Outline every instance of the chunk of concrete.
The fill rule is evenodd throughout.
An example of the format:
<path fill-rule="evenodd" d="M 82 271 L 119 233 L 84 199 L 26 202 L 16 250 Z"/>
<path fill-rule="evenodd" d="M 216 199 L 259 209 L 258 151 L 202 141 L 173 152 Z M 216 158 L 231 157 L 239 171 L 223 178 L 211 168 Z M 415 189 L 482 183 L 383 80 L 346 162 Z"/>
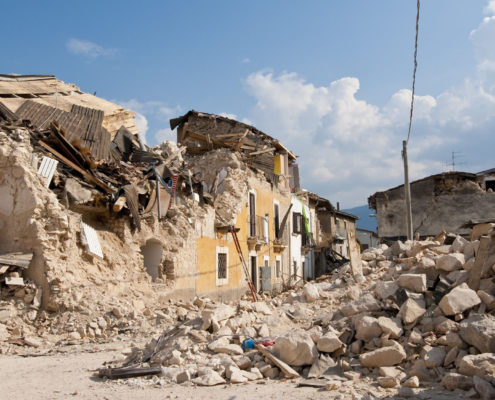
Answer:
<path fill-rule="evenodd" d="M 402 346 L 395 342 L 392 346 L 382 348 L 360 355 L 359 359 L 364 367 L 382 367 L 393 366 L 399 364 L 406 358 L 406 354 Z"/>
<path fill-rule="evenodd" d="M 446 356 L 446 352 L 444 348 L 440 347 L 434 347 L 425 354 L 424 359 L 427 368 L 433 368 L 443 366 L 444 361 Z"/>
<path fill-rule="evenodd" d="M 342 343 L 339 339 L 337 335 L 331 330 L 326 333 L 317 339 L 317 349 L 322 352 L 332 353 L 333 352 L 341 347 L 342 347 Z"/>
<path fill-rule="evenodd" d="M 426 310 L 422 307 L 414 300 L 410 298 L 405 302 L 403 304 L 400 309 L 400 316 L 404 324 L 406 325 L 410 324 L 414 322 L 425 314 Z"/>
<path fill-rule="evenodd" d="M 426 292 L 427 288 L 427 282 L 425 274 L 402 274 L 397 281 L 399 286 L 416 293 L 422 293 Z"/>
<path fill-rule="evenodd" d="M 443 297 L 439 304 L 440 307 L 445 315 L 450 316 L 462 313 L 467 310 L 481 303 L 481 300 L 475 291 L 469 288 L 467 284 L 463 282 L 463 284 L 455 288 L 449 293 Z"/>
<path fill-rule="evenodd" d="M 382 331 L 377 319 L 369 316 L 365 316 L 359 319 L 356 323 L 356 333 L 355 338 L 361 340 L 365 342 L 369 342 L 375 338 L 381 337 Z"/>
<path fill-rule="evenodd" d="M 310 283 L 306 283 L 308 284 L 304 285 L 303 290 L 306 296 L 307 301 L 309 302 L 313 302 L 319 300 L 320 296 L 318 288 L 314 285 Z"/>
<path fill-rule="evenodd" d="M 319 354 L 317 348 L 310 335 L 304 330 L 300 329 L 296 329 L 277 339 L 273 347 L 273 351 L 276 357 L 277 357 L 282 361 L 289 365 L 294 366 L 312 365 L 316 360 Z"/>
<path fill-rule="evenodd" d="M 460 270 L 465 262 L 466 261 L 464 255 L 460 253 L 453 253 L 447 254 L 442 256 L 437 259 L 436 264 L 436 269 L 440 269 L 445 271 L 449 271 Z"/>
<path fill-rule="evenodd" d="M 374 289 L 375 293 L 379 299 L 386 299 L 394 295 L 399 288 L 399 285 L 394 281 L 389 281 L 385 282 L 379 282 Z"/>
<path fill-rule="evenodd" d="M 380 327 L 384 333 L 389 333 L 391 339 L 396 339 L 403 335 L 402 323 L 400 318 L 388 318 L 383 316 L 378 318 L 378 323 Z"/>
<path fill-rule="evenodd" d="M 474 376 L 473 379 L 475 389 L 479 396 L 483 399 L 495 399 L 495 389 L 492 384 L 477 376 Z"/>
<path fill-rule="evenodd" d="M 471 390 L 474 386 L 473 378 L 471 377 L 456 373 L 447 373 L 443 378 L 440 384 L 448 390 L 451 391 L 458 389 L 465 391 Z"/>
<path fill-rule="evenodd" d="M 176 380 L 178 384 L 180 384 L 189 381 L 191 377 L 190 374 L 191 373 L 187 370 L 186 370 L 182 372 L 181 372 L 176 376 Z"/>
<path fill-rule="evenodd" d="M 347 317 L 361 313 L 367 311 L 380 311 L 381 309 L 380 305 L 372 295 L 368 293 L 363 296 L 357 300 L 345 305 L 346 306 L 341 307 L 340 311 Z"/>
<path fill-rule="evenodd" d="M 226 382 L 217 372 L 212 369 L 208 367 L 198 368 L 198 378 L 190 380 L 200 386 L 213 386 L 226 383 Z"/>
<path fill-rule="evenodd" d="M 471 355 L 466 355 L 460 360 L 459 367 L 459 373 L 470 376 L 477 376 L 484 379 L 487 378 L 495 378 L 495 353 L 483 353 L 485 354 Z"/>

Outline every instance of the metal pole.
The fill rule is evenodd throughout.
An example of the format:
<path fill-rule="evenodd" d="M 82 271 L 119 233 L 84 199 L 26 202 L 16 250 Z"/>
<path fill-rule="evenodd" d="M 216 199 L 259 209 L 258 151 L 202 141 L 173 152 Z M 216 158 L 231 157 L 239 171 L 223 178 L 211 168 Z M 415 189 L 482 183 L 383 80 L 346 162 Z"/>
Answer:
<path fill-rule="evenodd" d="M 403 142 L 403 150 L 402 154 L 404 163 L 404 172 L 405 182 L 404 186 L 405 192 L 405 205 L 406 217 L 407 239 L 409 240 L 413 240 L 412 213 L 410 188 L 409 179 L 408 163 L 407 148 L 407 142 L 405 139 Z"/>

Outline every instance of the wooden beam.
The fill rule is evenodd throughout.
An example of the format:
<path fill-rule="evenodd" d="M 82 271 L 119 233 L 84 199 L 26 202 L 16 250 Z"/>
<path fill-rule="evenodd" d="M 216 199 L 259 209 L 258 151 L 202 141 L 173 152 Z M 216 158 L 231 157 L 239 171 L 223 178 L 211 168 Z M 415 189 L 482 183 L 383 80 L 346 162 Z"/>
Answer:
<path fill-rule="evenodd" d="M 104 183 L 77 165 L 72 162 L 45 143 L 39 140 L 38 144 L 42 146 L 56 157 L 62 162 L 80 173 L 88 180 L 94 183 L 101 188 L 106 192 L 110 194 L 115 192 L 109 187 Z"/>
<path fill-rule="evenodd" d="M 126 200 L 125 196 L 120 196 L 114 204 L 113 207 L 113 211 L 118 212 L 120 212 L 125 205 L 126 205 Z"/>
<path fill-rule="evenodd" d="M 251 156 L 258 155 L 274 151 L 277 150 L 274 148 L 268 148 L 266 149 L 250 153 L 248 154 Z"/>

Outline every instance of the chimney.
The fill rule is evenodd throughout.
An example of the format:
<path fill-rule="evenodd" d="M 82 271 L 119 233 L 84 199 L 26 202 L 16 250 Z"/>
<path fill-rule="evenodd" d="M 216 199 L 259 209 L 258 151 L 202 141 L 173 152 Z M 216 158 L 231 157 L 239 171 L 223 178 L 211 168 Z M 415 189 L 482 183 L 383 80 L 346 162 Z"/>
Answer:
<path fill-rule="evenodd" d="M 340 204 L 341 203 L 337 202 L 337 211 L 340 211 Z"/>

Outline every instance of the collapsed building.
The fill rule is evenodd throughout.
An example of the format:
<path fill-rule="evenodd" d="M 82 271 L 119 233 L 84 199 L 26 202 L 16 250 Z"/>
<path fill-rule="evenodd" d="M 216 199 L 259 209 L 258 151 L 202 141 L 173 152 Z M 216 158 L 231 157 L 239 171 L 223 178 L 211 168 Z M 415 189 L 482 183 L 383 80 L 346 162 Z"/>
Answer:
<path fill-rule="evenodd" d="M 495 219 L 495 195 L 490 187 L 493 171 L 489 170 L 479 174 L 474 174 L 462 172 L 451 172 L 434 175 L 410 183 L 413 224 L 413 232 L 423 237 L 436 235 L 434 233 L 444 229 L 448 232 L 463 234 L 468 234 L 469 228 L 463 226 L 467 221 L 474 220 L 478 221 Z M 394 239 L 406 236 L 404 186 L 400 185 L 387 191 L 374 193 L 368 200 L 369 207 L 377 212 L 378 236 L 382 238 Z"/>
<path fill-rule="evenodd" d="M 318 232 L 317 203 L 324 201 L 327 210 L 334 209 L 328 200 L 316 198 L 300 188 L 297 157 L 278 140 L 249 125 L 216 115 L 193 111 L 170 121 L 171 129 L 177 129 L 177 143 L 169 142 L 150 148 L 140 140 L 133 113 L 115 104 L 83 92 L 74 84 L 66 84 L 52 76 L 0 75 L 1 189 L 0 221 L 3 232 L 0 247 L 3 258 L 0 276 L 5 296 L 30 299 L 33 319 L 39 307 L 51 311 L 74 309 L 76 302 L 94 303 L 105 290 L 107 297 L 137 299 L 144 297 L 158 303 L 171 298 L 191 299 L 199 295 L 222 300 L 238 299 L 248 290 L 247 282 L 252 281 L 255 292 L 281 291 L 301 280 L 316 278 L 314 232 Z"/>

